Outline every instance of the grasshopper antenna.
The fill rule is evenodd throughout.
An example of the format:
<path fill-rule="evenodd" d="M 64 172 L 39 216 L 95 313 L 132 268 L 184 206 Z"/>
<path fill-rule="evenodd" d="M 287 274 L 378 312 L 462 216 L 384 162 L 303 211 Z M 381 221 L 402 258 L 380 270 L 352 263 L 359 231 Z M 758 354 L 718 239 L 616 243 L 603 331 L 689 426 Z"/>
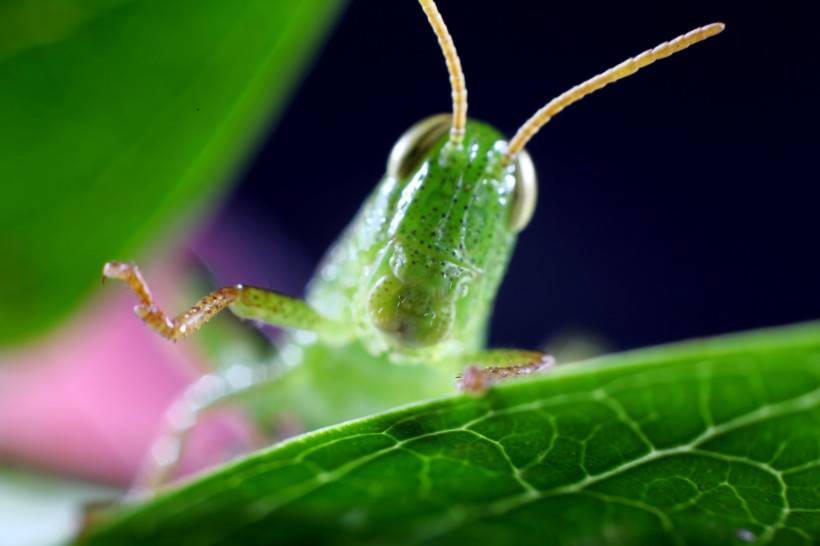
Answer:
<path fill-rule="evenodd" d="M 460 146 L 464 139 L 467 117 L 467 89 L 461 63 L 452 38 L 436 5 L 434 0 L 418 0 L 436 36 L 444 56 L 449 74 L 452 93 L 453 111 L 449 142 L 456 147 Z"/>
<path fill-rule="evenodd" d="M 656 61 L 667 57 L 701 41 L 720 33 L 726 26 L 722 23 L 714 23 L 693 30 L 672 40 L 659 45 L 625 61 L 570 89 L 552 100 L 539 110 L 521 126 L 509 143 L 506 153 L 506 162 L 510 162 L 524 147 L 537 132 L 554 116 L 568 106 L 609 84 L 631 75 Z"/>

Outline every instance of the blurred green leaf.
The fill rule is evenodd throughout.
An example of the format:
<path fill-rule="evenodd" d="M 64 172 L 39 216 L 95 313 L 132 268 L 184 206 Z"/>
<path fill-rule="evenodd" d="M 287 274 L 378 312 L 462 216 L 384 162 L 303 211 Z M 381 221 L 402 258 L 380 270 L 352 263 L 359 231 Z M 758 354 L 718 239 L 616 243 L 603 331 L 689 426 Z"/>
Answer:
<path fill-rule="evenodd" d="M 120 508 L 85 538 L 88 545 L 369 544 L 678 544 L 812 544 L 820 535 L 820 324 L 632 352 L 567 366 L 537 378 L 501 386 L 480 399 L 454 396 L 318 431 L 255 454 L 143 503 Z"/>
<path fill-rule="evenodd" d="M 342 2 L 337 0 L 268 1 L 227 2 L 219 0 L 11 0 L 0 4 L 0 286 L 0 344 L 7 344 L 46 329 L 79 302 L 98 281 L 104 260 L 131 258 L 161 233 L 189 218 L 223 188 L 248 154 L 256 138 L 283 103 Z"/>

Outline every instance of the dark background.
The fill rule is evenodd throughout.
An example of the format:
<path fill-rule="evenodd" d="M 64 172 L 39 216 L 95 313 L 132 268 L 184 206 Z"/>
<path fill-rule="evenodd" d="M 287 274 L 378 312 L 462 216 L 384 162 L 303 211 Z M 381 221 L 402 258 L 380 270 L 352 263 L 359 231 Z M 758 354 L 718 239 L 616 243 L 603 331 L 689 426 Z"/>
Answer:
<path fill-rule="evenodd" d="M 456 41 L 466 74 L 472 116 L 491 122 L 508 135 L 548 99 L 603 69 L 688 30 L 713 21 L 725 21 L 728 29 L 721 35 L 651 67 L 588 98 L 556 117 L 528 147 L 540 176 L 540 200 L 534 220 L 523 233 L 497 303 L 491 340 L 497 345 L 534 346 L 568 329 L 596 333 L 620 349 L 719 333 L 820 318 L 818 242 L 818 90 L 818 34 L 810 3 L 633 2 L 554 2 L 518 0 L 495 2 L 441 0 L 439 6 Z M 380 178 L 390 147 L 407 126 L 425 116 L 449 109 L 449 90 L 444 64 L 431 31 L 415 0 L 353 0 L 274 133 L 267 137 L 228 205 L 228 217 L 250 216 L 261 222 L 253 236 L 263 254 L 266 233 L 283 232 L 300 244 L 312 268 Z"/>

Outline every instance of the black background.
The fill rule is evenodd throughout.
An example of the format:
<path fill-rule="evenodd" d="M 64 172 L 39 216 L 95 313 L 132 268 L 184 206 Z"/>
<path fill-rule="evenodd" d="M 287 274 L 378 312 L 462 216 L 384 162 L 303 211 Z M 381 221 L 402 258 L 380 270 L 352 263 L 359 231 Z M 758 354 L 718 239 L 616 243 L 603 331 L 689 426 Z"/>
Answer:
<path fill-rule="evenodd" d="M 523 233 L 497 303 L 491 340 L 497 345 L 534 346 L 563 331 L 578 329 L 603 336 L 617 349 L 745 329 L 820 318 L 818 242 L 818 120 L 820 42 L 811 3 L 621 2 L 471 1 L 441 0 L 439 5 L 460 52 L 470 94 L 470 115 L 494 124 L 508 135 L 550 98 L 615 63 L 695 27 L 717 20 L 728 24 L 725 33 L 593 95 L 556 117 L 528 147 L 540 175 L 540 199 L 534 221 Z M 265 232 L 279 229 L 301 246 L 313 266 L 382 175 L 389 148 L 406 127 L 426 115 L 449 110 L 449 89 L 443 60 L 421 10 L 414 0 L 353 0 L 274 131 L 267 137 L 228 204 L 229 216 L 250 215 L 267 224 L 255 234 L 263 254 Z"/>

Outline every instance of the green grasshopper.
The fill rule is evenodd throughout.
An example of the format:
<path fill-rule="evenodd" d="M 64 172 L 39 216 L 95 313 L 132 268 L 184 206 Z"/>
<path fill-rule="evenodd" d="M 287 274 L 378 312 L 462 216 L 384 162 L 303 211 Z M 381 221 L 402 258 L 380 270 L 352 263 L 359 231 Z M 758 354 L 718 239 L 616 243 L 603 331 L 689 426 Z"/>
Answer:
<path fill-rule="evenodd" d="M 262 288 L 240 285 L 222 288 L 202 298 L 187 311 L 172 318 L 158 308 L 136 265 L 120 262 L 105 263 L 102 277 L 124 280 L 141 300 L 134 312 L 162 336 L 175 341 L 195 332 L 226 306 L 241 318 L 255 320 L 297 331 L 284 340 L 283 354 L 296 347 L 302 359 L 338 359 L 336 377 L 345 375 L 345 360 L 368 359 L 376 365 L 421 364 L 437 367 L 452 377 L 462 368 L 458 388 L 477 396 L 500 380 L 541 372 L 555 365 L 551 356 L 537 351 L 486 348 L 486 333 L 495 297 L 520 231 L 526 227 L 535 209 L 537 189 L 536 173 L 524 146 L 557 113 L 583 97 L 650 64 L 724 30 L 721 23 L 706 25 L 629 59 L 556 97 L 535 113 L 508 142 L 493 126 L 467 118 L 467 90 L 457 51 L 434 0 L 418 0 L 442 48 L 451 83 L 452 113 L 433 116 L 414 125 L 397 141 L 387 161 L 387 172 L 346 230 L 329 251 L 302 300 Z M 178 457 L 168 455 L 155 462 L 154 484 L 167 477 Z M 211 401 L 191 409 L 196 414 L 213 405 Z"/>

